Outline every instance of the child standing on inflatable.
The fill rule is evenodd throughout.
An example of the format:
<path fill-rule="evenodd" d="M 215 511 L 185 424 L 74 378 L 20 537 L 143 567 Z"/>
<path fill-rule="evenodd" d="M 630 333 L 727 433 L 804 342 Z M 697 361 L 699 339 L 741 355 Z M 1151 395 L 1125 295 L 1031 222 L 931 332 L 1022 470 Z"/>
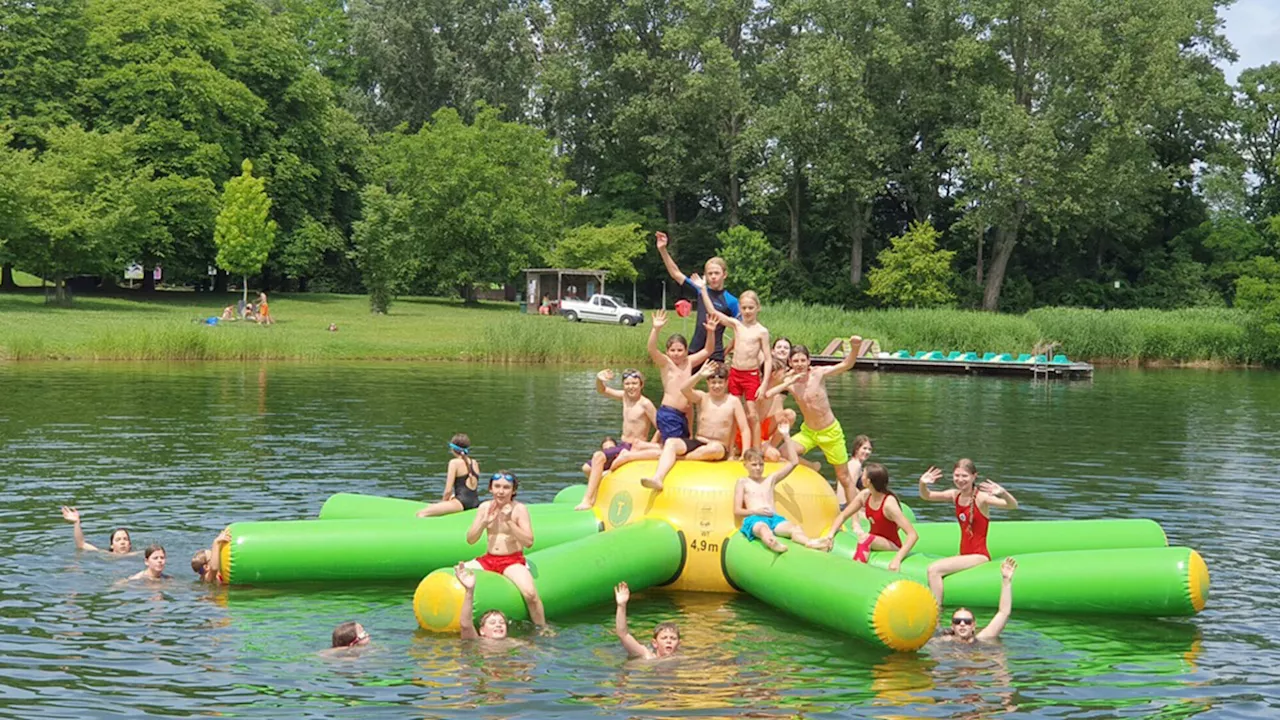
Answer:
<path fill-rule="evenodd" d="M 918 535 L 913 526 L 902 511 L 896 495 L 888 489 L 889 475 L 886 469 L 878 463 L 868 463 L 862 474 L 862 484 L 866 485 L 836 518 L 834 523 L 823 539 L 829 543 L 840 530 L 845 522 L 859 510 L 863 510 L 869 525 L 869 531 L 864 533 L 856 522 L 853 527 L 860 539 L 853 560 L 865 563 L 869 560 L 869 551 L 874 550 L 887 551 L 896 550 L 897 554 L 887 567 L 892 572 L 898 572 L 901 564 L 918 540 Z M 901 540 L 900 532 L 906 535 L 905 541 Z"/>
<path fill-rule="evenodd" d="M 470 457 L 470 437 L 462 432 L 453 436 L 448 445 L 451 455 L 446 472 L 446 483 L 444 488 L 442 501 L 428 505 L 416 513 L 419 518 L 442 516 L 476 508 L 480 504 L 478 492 L 479 468 L 477 461 Z"/>
<path fill-rule="evenodd" d="M 664 232 L 656 232 L 656 243 L 658 251 L 671 278 L 680 285 L 688 287 L 699 294 L 695 332 L 688 351 L 695 354 L 708 345 L 706 333 L 710 332 L 715 336 L 711 345 L 710 359 L 720 362 L 724 360 L 723 337 L 723 327 L 713 331 L 704 330 L 704 323 L 708 320 L 707 306 L 702 299 L 699 289 L 687 276 L 683 274 L 667 250 L 668 238 Z M 738 300 L 723 288 L 727 275 L 727 264 L 723 258 L 713 257 L 705 261 L 703 277 L 708 287 L 707 292 L 713 307 L 720 312 L 735 318 L 741 318 Z M 694 368 L 698 368 L 698 363 L 694 362 Z"/>
<path fill-rule="evenodd" d="M 1001 486 L 989 480 L 976 487 L 977 474 L 975 465 L 971 459 L 963 458 L 956 462 L 953 471 L 954 488 L 940 491 L 928 487 L 942 477 L 942 470 L 931 466 L 919 479 L 919 494 L 922 499 L 932 502 L 952 502 L 961 533 L 958 555 L 935 561 L 927 569 L 928 583 L 940 608 L 943 602 L 944 590 L 943 577 L 988 562 L 991 558 L 987 546 L 990 507 L 1017 509 L 1018 501 Z"/>
<path fill-rule="evenodd" d="M 816 447 L 821 449 L 827 461 L 835 470 L 837 478 L 837 501 L 842 504 L 856 495 L 855 479 L 849 477 L 849 457 L 844 433 L 831 408 L 825 383 L 827 379 L 849 370 L 855 362 L 856 353 L 849 353 L 835 366 L 811 368 L 809 349 L 803 345 L 794 345 L 788 362 L 791 370 L 782 382 L 766 391 L 766 397 L 771 398 L 783 392 L 789 392 L 795 399 L 803 418 L 799 432 L 791 438 L 798 455 L 803 455 Z M 861 344 L 861 338 L 855 335 L 849 339 L 855 348 Z"/>
<path fill-rule="evenodd" d="M 630 596 L 628 584 L 622 581 L 615 588 L 616 611 L 615 624 L 615 632 L 631 658 L 660 659 L 670 657 L 678 651 L 680 643 L 680 634 L 678 625 L 673 622 L 665 622 L 657 624 L 653 631 L 653 642 L 647 646 L 640 643 L 629 631 L 627 620 L 627 605 Z"/>
<path fill-rule="evenodd" d="M 501 470 L 492 476 L 488 486 L 493 499 L 482 503 L 466 536 L 468 544 L 475 544 L 482 534 L 487 534 L 487 553 L 466 565 L 505 575 L 519 590 L 524 598 L 531 619 L 540 631 L 546 628 L 545 612 L 523 552 L 534 543 L 534 535 L 528 510 L 525 505 L 514 499 L 519 482 L 510 471 Z"/>
<path fill-rule="evenodd" d="M 679 334 L 672 334 L 666 340 L 666 355 L 658 349 L 657 339 L 660 330 L 668 321 L 665 311 L 659 310 L 654 313 L 647 343 L 648 354 L 658 369 L 663 383 L 663 397 L 655 415 L 655 422 L 659 432 L 659 442 L 663 443 L 672 438 L 691 438 L 690 405 L 681 389 L 690 376 L 693 368 L 698 366 L 710 355 L 710 349 L 704 348 L 689 356 L 686 338 Z M 713 332 L 719 322 L 712 316 L 707 318 L 705 328 Z"/>
<path fill-rule="evenodd" d="M 776 512 L 775 493 L 776 485 L 788 477 L 799 463 L 793 447 L 788 444 L 785 449 L 786 464 L 766 478 L 763 474 L 764 460 L 761 450 L 750 448 L 744 452 L 743 461 L 749 477 L 737 480 L 734 493 L 734 518 L 741 521 L 740 532 L 749 540 L 758 539 L 773 552 L 784 553 L 789 549 L 776 538 L 785 536 L 811 549 L 824 549 L 830 546 L 822 539 L 810 539 L 799 526 L 791 522 Z M 790 430 L 785 425 L 781 430 L 785 433 Z"/>
<path fill-rule="evenodd" d="M 487 611 L 482 615 L 477 629 L 474 618 L 474 600 L 475 578 L 472 572 L 466 568 L 464 563 L 459 563 L 454 568 L 455 576 L 464 589 L 464 596 L 460 611 L 460 633 L 462 639 L 506 640 L 508 633 L 508 623 L 504 612 L 495 609 Z"/>
<path fill-rule="evenodd" d="M 769 386 L 772 367 L 767 350 L 770 346 L 769 330 L 757 320 L 761 308 L 758 295 L 750 290 L 743 293 L 740 304 L 742 320 L 716 310 L 707 290 L 707 284 L 695 275 L 688 279 L 699 289 L 703 305 L 710 308 L 709 314 L 717 318 L 721 325 L 727 325 L 734 329 L 732 360 L 730 364 L 728 383 L 728 393 L 740 398 L 745 407 L 750 431 L 750 439 L 741 441 L 743 448 L 760 449 L 762 425 L 761 409 L 757 405 L 764 399 L 764 389 Z"/>
<path fill-rule="evenodd" d="M 658 443 L 650 441 L 651 428 L 656 428 L 656 409 L 651 401 L 643 395 L 644 377 L 638 370 L 628 369 L 623 371 L 622 391 L 606 385 L 614 378 L 614 372 L 608 368 L 597 373 L 595 385 L 598 394 L 622 401 L 623 419 L 621 438 L 611 446 L 595 452 L 589 464 L 583 466 L 584 471 L 588 476 L 588 485 L 582 502 L 576 506 L 576 510 L 590 510 L 595 503 L 598 487 L 604 472 L 617 465 L 642 457 L 645 452 L 650 453 L 650 459 L 657 457 L 661 448 Z"/>
<path fill-rule="evenodd" d="M 640 480 L 643 487 L 659 491 L 663 490 L 663 482 L 679 457 L 695 460 L 718 461 L 728 459 L 733 445 L 735 427 L 747 431 L 745 412 L 740 401 L 727 393 L 728 370 L 720 363 L 707 362 L 699 373 L 688 378 L 681 389 L 687 400 L 698 407 L 698 434 L 691 439 L 673 438 L 666 440 L 654 476 Z M 694 387 L 704 376 L 707 380 L 708 392 L 696 391 Z"/>

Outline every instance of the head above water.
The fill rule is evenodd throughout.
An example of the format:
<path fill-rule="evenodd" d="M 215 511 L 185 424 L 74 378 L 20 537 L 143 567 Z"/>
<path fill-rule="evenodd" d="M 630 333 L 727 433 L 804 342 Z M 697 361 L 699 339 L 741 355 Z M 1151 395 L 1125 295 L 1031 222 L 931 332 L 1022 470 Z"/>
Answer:
<path fill-rule="evenodd" d="M 116 553 L 127 553 L 132 551 L 132 546 L 130 532 L 125 528 L 121 527 L 112 531 L 108 544 L 109 552 Z"/>
<path fill-rule="evenodd" d="M 347 621 L 336 626 L 331 635 L 331 648 L 343 648 L 367 645 L 370 641 L 370 636 L 360 623 L 353 621 Z"/>
<path fill-rule="evenodd" d="M 196 552 L 191 559 L 191 567 L 196 574 L 203 577 L 208 567 L 211 557 L 211 549 L 205 548 Z"/>
<path fill-rule="evenodd" d="M 469 454 L 471 442 L 468 435 L 464 433 L 457 433 L 451 439 L 449 443 L 449 447 L 452 452 L 461 456 Z"/>
<path fill-rule="evenodd" d="M 873 448 L 871 439 L 866 435 L 859 435 L 855 437 L 853 444 L 853 456 L 861 462 L 866 462 L 867 458 L 872 454 Z"/>
<path fill-rule="evenodd" d="M 146 567 L 152 574 L 157 575 L 162 574 L 166 564 L 166 552 L 163 546 L 156 544 L 152 544 L 145 549 L 144 554 L 144 559 Z"/>
<path fill-rule="evenodd" d="M 744 319 L 754 319 L 759 312 L 761 307 L 761 303 L 758 294 L 752 290 L 747 290 L 740 295 L 739 302 L 739 307 Z"/>
<path fill-rule="evenodd" d="M 622 371 L 622 383 L 624 392 L 633 398 L 639 395 L 644 386 L 644 376 L 640 371 L 634 368 L 627 368 Z"/>
<path fill-rule="evenodd" d="M 764 461 L 764 454 L 760 449 L 754 448 L 747 448 L 742 455 L 742 462 L 750 478 L 754 480 L 759 480 L 763 475 Z"/>
<path fill-rule="evenodd" d="M 953 468 L 953 484 L 960 490 L 965 491 L 971 488 L 977 476 L 976 465 L 970 458 L 961 458 L 955 464 Z"/>
<path fill-rule="evenodd" d="M 688 355 L 688 341 L 682 334 L 674 333 L 667 337 L 665 345 L 667 355 L 678 362 Z"/>
<path fill-rule="evenodd" d="M 803 373 L 809 369 L 811 358 L 810 352 L 806 345 L 798 344 L 792 347 L 788 362 L 790 367 L 798 372 Z"/>
<path fill-rule="evenodd" d="M 864 468 L 863 476 L 866 482 L 877 492 L 883 494 L 888 493 L 889 477 L 887 469 L 881 464 L 872 462 L 867 464 Z"/>
<path fill-rule="evenodd" d="M 975 617 L 971 610 L 962 606 L 953 613 L 951 624 L 951 634 L 956 638 L 963 641 L 972 641 L 976 639 L 975 626 Z"/>
<path fill-rule="evenodd" d="M 668 657 L 678 650 L 680 643 L 680 631 L 677 623 L 668 621 L 660 623 L 653 628 L 653 646 L 656 654 L 660 657 Z"/>
<path fill-rule="evenodd" d="M 502 639 L 507 637 L 508 631 L 508 621 L 504 613 L 499 610 L 494 609 L 488 611 L 481 615 L 478 626 L 477 633 L 480 637 L 491 639 Z"/>
<path fill-rule="evenodd" d="M 782 360 L 784 364 L 788 361 L 792 348 L 792 344 L 788 337 L 783 336 L 775 339 L 771 349 L 771 353 L 774 358 Z"/>

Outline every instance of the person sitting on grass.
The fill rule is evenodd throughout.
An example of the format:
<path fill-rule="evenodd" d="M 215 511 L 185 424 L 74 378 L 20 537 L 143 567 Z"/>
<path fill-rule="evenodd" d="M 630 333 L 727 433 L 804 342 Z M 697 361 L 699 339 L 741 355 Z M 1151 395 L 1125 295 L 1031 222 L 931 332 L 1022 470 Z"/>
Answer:
<path fill-rule="evenodd" d="M 131 538 L 128 530 L 122 527 L 114 529 L 110 535 L 108 548 L 104 551 L 86 541 L 81 525 L 81 515 L 75 507 L 61 506 L 61 513 L 65 521 L 73 523 L 74 541 L 78 550 L 104 552 L 119 556 L 136 554 L 132 547 Z"/>
<path fill-rule="evenodd" d="M 952 614 L 951 627 L 929 641 L 972 643 L 993 641 L 997 640 L 1005 627 L 1011 615 L 1012 605 L 1012 582 L 1016 569 L 1016 561 L 1011 557 L 1006 557 L 1001 566 L 1002 582 L 997 611 L 989 624 L 980 630 L 976 630 L 974 614 L 967 608 L 961 607 Z"/>
<path fill-rule="evenodd" d="M 625 581 L 615 586 L 616 613 L 615 622 L 615 632 L 630 658 L 639 658 L 648 660 L 669 658 L 679 650 L 681 640 L 679 626 L 673 622 L 662 622 L 654 627 L 652 644 L 647 645 L 641 644 L 629 631 L 627 619 L 627 605 L 630 595 L 629 587 Z"/>
<path fill-rule="evenodd" d="M 478 628 L 475 623 L 474 614 L 474 592 L 476 580 L 474 574 L 466 567 L 465 563 L 458 563 L 454 569 L 455 577 L 464 589 L 464 597 L 460 612 L 460 635 L 463 640 L 478 639 L 494 641 L 508 640 L 508 621 L 503 611 L 492 609 L 487 611 L 481 616 Z"/>
<path fill-rule="evenodd" d="M 741 522 L 740 532 L 750 541 L 757 539 L 772 551 L 782 554 L 789 549 L 776 538 L 785 536 L 811 549 L 829 549 L 829 539 L 810 539 L 799 526 L 791 522 L 776 512 L 775 487 L 790 475 L 799 464 L 794 448 L 788 443 L 784 448 L 785 466 L 767 476 L 763 476 L 764 462 L 763 454 L 759 449 L 749 448 L 744 453 L 743 460 L 748 476 L 737 481 L 734 493 L 734 517 Z M 791 428 L 784 426 L 781 430 L 785 433 Z"/>
<path fill-rule="evenodd" d="M 675 437 L 665 441 L 655 474 L 641 480 L 642 487 L 661 492 L 666 477 L 680 457 L 692 460 L 718 461 L 728 459 L 732 450 L 736 427 L 748 432 L 745 410 L 739 399 L 727 393 L 728 369 L 721 363 L 707 362 L 699 373 L 691 376 L 685 381 L 681 389 L 688 402 L 698 408 L 698 434 L 691 439 Z M 693 388 L 703 378 L 707 379 L 708 392 L 698 391 Z"/>
<path fill-rule="evenodd" d="M 229 305 L 224 308 L 220 317 L 220 320 L 229 322 L 238 320 L 236 313 L 236 309 L 234 305 Z"/>

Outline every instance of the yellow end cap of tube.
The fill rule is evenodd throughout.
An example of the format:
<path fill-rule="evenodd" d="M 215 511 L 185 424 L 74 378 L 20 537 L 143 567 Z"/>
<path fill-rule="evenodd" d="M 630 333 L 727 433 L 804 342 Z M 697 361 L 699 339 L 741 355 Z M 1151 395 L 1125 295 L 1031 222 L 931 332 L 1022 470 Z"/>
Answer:
<path fill-rule="evenodd" d="M 924 646 L 932 636 L 936 628 L 938 616 L 936 602 L 931 592 L 922 584 L 909 580 L 897 580 L 888 584 L 880 593 L 875 603 L 872 615 L 872 626 L 876 635 L 885 646 L 895 651 L 915 651 Z"/>
<path fill-rule="evenodd" d="M 415 591 L 413 601 L 414 614 L 419 624 L 423 629 L 434 632 L 458 632 L 460 628 L 460 616 L 464 593 L 464 589 L 454 576 L 452 568 L 433 571 L 421 581 Z"/>
<path fill-rule="evenodd" d="M 231 584 L 232 578 L 231 543 L 226 543 L 221 546 L 219 553 L 219 560 L 221 573 L 223 578 L 227 584 Z"/>
<path fill-rule="evenodd" d="M 1191 549 L 1188 560 L 1188 578 L 1189 596 L 1192 606 L 1197 613 L 1203 610 L 1207 601 L 1210 583 L 1210 579 L 1207 566 L 1202 557 L 1197 551 Z"/>

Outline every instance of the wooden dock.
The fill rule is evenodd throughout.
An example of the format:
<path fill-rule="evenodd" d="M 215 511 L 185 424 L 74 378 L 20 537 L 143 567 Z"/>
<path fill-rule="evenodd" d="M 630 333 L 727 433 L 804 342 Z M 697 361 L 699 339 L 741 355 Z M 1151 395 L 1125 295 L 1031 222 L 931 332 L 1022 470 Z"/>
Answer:
<path fill-rule="evenodd" d="M 946 353 L 928 353 L 923 357 L 904 357 L 882 353 L 876 356 L 858 357 L 853 369 L 873 371 L 999 375 L 1032 378 L 1061 379 L 1092 379 L 1093 366 L 1088 363 L 1069 361 L 1059 357 L 1051 360 L 1042 356 L 1032 356 L 1025 359 L 1000 356 L 1008 359 L 996 360 L 985 360 L 975 357 L 976 353 L 967 353 L 948 360 Z M 821 366 L 838 364 L 844 358 L 832 355 L 814 355 L 811 359 L 812 364 Z"/>

